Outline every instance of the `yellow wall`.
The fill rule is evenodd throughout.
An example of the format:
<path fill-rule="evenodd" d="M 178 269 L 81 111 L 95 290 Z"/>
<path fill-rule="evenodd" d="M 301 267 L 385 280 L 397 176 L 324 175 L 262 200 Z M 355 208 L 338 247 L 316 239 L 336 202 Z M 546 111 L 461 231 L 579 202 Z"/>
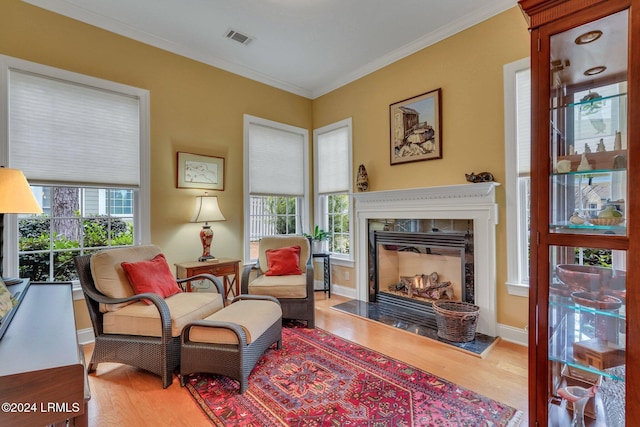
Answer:
<path fill-rule="evenodd" d="M 503 65 L 529 56 L 529 33 L 521 11 L 516 6 L 503 13 L 317 99 L 313 103 L 313 125 L 317 128 L 348 117 L 353 118 L 353 162 L 355 171 L 360 163 L 365 165 L 369 179 L 369 191 L 460 184 L 466 183 L 464 172 L 491 171 L 499 183 L 505 180 Z M 389 105 L 438 88 L 442 88 L 443 159 L 390 166 L 389 149 Z M 499 223 L 497 227 L 497 270 L 498 322 L 520 328 L 527 324 L 527 298 L 508 296 L 505 288 L 506 274 L 506 248 L 505 193 L 503 185 L 496 191 L 499 205 Z M 355 282 L 340 284 L 354 288 Z M 335 274 L 335 280 L 340 282 L 342 275 Z"/>
<path fill-rule="evenodd" d="M 202 191 L 176 188 L 176 151 L 225 157 L 225 190 L 217 193 L 227 221 L 213 224 L 216 235 L 212 249 L 216 256 L 242 258 L 243 215 L 242 134 L 243 114 L 249 114 L 309 129 L 316 128 L 347 117 L 353 117 L 354 165 L 365 163 L 369 174 L 371 190 L 379 190 L 464 183 L 464 172 L 489 170 L 499 182 L 504 180 L 502 65 L 528 55 L 528 34 L 522 14 L 515 8 L 324 96 L 312 101 L 52 13 L 16 0 L 3 0 L 0 16 L 0 53 L 150 90 L 151 108 L 151 241 L 163 248 L 170 263 L 192 260 L 198 257 L 201 249 L 198 238 L 199 224 L 188 224 L 195 195 Z M 393 166 L 389 166 L 389 104 L 438 88 L 442 88 L 444 159 Z M 498 322 L 518 327 L 526 325 L 526 299 L 507 296 L 503 285 L 506 278 L 505 252 L 504 191 L 502 186 L 498 192 L 500 223 L 498 227 Z M 353 287 L 354 273 L 344 285 Z M 90 327 L 84 318 L 79 327 Z M 78 301 L 75 306 L 80 310 L 84 302 Z"/>

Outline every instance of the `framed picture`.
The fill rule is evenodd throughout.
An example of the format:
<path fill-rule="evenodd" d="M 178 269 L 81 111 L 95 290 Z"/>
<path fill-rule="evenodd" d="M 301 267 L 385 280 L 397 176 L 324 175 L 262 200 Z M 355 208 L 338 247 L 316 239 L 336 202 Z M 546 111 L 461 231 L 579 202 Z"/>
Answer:
<path fill-rule="evenodd" d="M 390 161 L 391 165 L 417 161 L 442 159 L 441 100 L 441 88 L 434 90 L 390 105 Z"/>
<path fill-rule="evenodd" d="M 218 157 L 200 155 L 181 152 L 177 152 L 177 188 L 193 188 L 217 190 L 224 190 L 224 158 Z"/>

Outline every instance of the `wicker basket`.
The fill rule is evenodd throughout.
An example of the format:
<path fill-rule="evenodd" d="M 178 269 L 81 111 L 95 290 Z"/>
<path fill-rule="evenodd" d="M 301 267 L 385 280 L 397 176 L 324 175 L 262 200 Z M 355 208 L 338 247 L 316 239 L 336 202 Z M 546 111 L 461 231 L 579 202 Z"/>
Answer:
<path fill-rule="evenodd" d="M 624 222 L 626 218 L 620 217 L 615 217 L 611 218 L 591 218 L 587 220 L 590 224 L 600 226 L 613 226 L 618 225 Z"/>
<path fill-rule="evenodd" d="M 475 334 L 479 312 L 479 307 L 472 304 L 458 301 L 438 300 L 433 303 L 433 307 L 436 314 L 436 319 L 438 331 L 437 335 L 441 338 L 451 341 L 458 342 L 466 342 L 471 341 L 475 338 Z"/>

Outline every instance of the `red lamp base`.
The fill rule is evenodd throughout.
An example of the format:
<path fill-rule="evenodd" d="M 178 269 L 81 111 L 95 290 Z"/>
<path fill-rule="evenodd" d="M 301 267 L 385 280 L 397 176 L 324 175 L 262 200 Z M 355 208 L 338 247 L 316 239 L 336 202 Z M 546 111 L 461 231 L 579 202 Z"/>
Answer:
<path fill-rule="evenodd" d="M 199 259 L 199 261 L 203 261 L 216 258 L 210 253 L 210 249 L 212 241 L 214 235 L 213 231 L 209 225 L 205 224 L 200 232 L 200 239 L 203 247 L 203 251 L 202 255 Z"/>

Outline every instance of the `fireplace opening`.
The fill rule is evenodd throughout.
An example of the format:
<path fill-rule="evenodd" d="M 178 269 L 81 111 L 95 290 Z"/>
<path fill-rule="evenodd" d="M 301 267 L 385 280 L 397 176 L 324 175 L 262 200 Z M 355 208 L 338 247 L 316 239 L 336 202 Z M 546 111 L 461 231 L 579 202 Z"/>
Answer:
<path fill-rule="evenodd" d="M 382 230 L 378 229 L 381 221 L 371 220 L 369 230 L 369 276 L 370 302 L 390 303 L 409 309 L 422 311 L 433 317 L 432 301 L 443 299 L 474 303 L 473 220 L 447 220 L 447 228 L 436 227 L 436 222 L 432 220 L 383 221 Z"/>

